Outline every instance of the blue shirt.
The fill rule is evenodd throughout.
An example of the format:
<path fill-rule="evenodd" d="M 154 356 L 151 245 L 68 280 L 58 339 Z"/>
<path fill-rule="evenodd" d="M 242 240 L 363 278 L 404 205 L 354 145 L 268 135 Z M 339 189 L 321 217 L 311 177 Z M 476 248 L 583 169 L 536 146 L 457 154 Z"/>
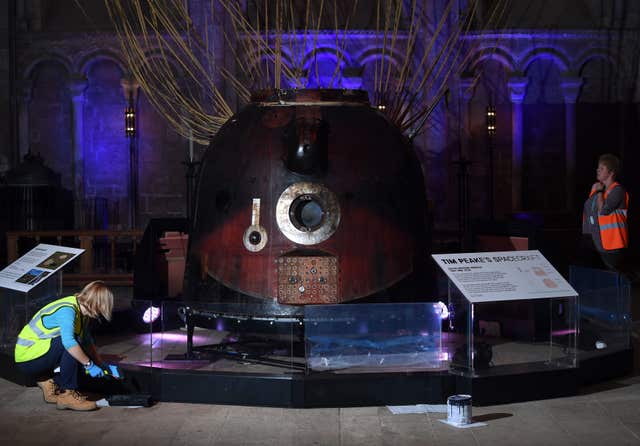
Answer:
<path fill-rule="evenodd" d="M 72 347 L 78 345 L 78 341 L 75 336 L 74 329 L 74 323 L 76 316 L 74 309 L 68 306 L 62 306 L 53 313 L 43 317 L 43 324 L 46 328 L 51 329 L 59 327 L 62 344 L 67 350 Z M 83 337 L 80 341 L 84 344 L 91 341 L 86 329 L 85 328 Z"/>

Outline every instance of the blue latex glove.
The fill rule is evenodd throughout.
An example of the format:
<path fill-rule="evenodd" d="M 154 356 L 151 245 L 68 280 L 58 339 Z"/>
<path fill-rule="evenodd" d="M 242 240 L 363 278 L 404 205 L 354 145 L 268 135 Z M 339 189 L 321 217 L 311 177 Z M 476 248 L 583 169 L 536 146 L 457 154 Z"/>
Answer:
<path fill-rule="evenodd" d="M 117 365 L 111 364 L 105 364 L 103 368 L 105 369 L 105 374 L 109 374 L 115 378 L 120 379 L 122 378 L 122 375 Z"/>
<path fill-rule="evenodd" d="M 93 378 L 103 377 L 104 376 L 104 372 L 102 368 L 95 364 L 92 361 L 89 367 L 85 367 L 85 372 L 91 376 Z"/>

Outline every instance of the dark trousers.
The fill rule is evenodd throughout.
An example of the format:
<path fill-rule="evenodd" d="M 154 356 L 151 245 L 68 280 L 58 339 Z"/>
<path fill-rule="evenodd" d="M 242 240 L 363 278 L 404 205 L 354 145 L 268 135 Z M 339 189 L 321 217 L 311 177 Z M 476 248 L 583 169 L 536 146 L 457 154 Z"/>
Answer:
<path fill-rule="evenodd" d="M 628 258 L 629 253 L 627 249 L 621 249 L 609 251 L 597 251 L 592 238 L 590 234 L 583 234 L 574 259 L 573 264 L 599 269 L 605 269 L 619 273 L 626 278 L 629 282 L 637 283 L 638 279 L 633 265 Z"/>
<path fill-rule="evenodd" d="M 51 345 L 49 351 L 44 355 L 35 359 L 17 364 L 23 373 L 34 377 L 39 381 L 45 380 L 51 377 L 55 368 L 60 366 L 60 373 L 54 376 L 54 380 L 61 390 L 74 389 L 78 389 L 78 374 L 80 366 L 79 362 L 69 354 L 62 344 L 61 337 L 56 337 L 51 340 Z"/>
<path fill-rule="evenodd" d="M 626 271 L 626 249 L 622 249 L 618 250 L 605 252 L 600 252 L 600 255 L 603 262 L 609 269 L 620 272 L 624 274 Z"/>

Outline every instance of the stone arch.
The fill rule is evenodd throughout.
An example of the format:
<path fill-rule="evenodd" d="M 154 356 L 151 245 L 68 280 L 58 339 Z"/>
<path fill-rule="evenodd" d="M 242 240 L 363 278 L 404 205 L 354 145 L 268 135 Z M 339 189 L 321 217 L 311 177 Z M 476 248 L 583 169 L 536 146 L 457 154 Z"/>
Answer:
<path fill-rule="evenodd" d="M 582 62 L 578 73 L 583 82 L 579 98 L 579 102 L 605 103 L 619 100 L 623 97 L 625 89 L 624 86 L 624 80 L 618 73 L 620 68 L 608 54 L 594 53 L 589 57 L 585 58 Z"/>
<path fill-rule="evenodd" d="M 93 64 L 99 61 L 107 60 L 113 63 L 118 66 L 122 73 L 127 73 L 128 69 L 126 65 L 118 55 L 108 50 L 100 50 L 91 53 L 82 58 L 77 65 L 77 72 L 81 73 L 86 75 L 92 64 Z"/>
<path fill-rule="evenodd" d="M 267 62 L 271 63 L 271 61 L 267 54 L 263 54 L 259 57 L 256 57 L 258 51 L 252 50 L 249 52 L 244 54 L 241 58 L 240 62 L 244 63 L 252 69 L 255 69 L 256 65 L 262 64 L 262 63 Z M 282 53 L 282 64 L 293 71 L 294 64 L 293 59 L 288 52 L 283 50 Z M 257 61 L 257 64 L 254 62 L 252 61 Z"/>
<path fill-rule="evenodd" d="M 513 72 L 509 68 L 500 57 L 481 57 L 475 65 L 474 72 L 479 75 L 476 82 L 471 99 L 472 102 L 480 101 L 485 105 L 491 102 L 495 105 L 500 104 L 511 104 L 508 86 L 509 79 Z"/>
<path fill-rule="evenodd" d="M 263 54 L 258 58 L 256 58 L 256 51 L 251 51 L 251 53 L 245 53 L 239 62 L 248 67 L 246 73 L 264 73 L 264 69 L 265 65 L 269 65 L 271 70 L 275 70 L 274 63 L 268 55 Z M 260 84 L 260 81 L 249 81 L 245 72 L 241 70 L 236 76 L 246 88 L 248 86 L 250 90 L 257 87 L 260 88 L 264 88 L 264 84 Z M 295 65 L 287 52 L 283 51 L 282 56 L 282 65 L 292 72 L 295 72 Z M 282 71 L 282 77 L 281 78 L 283 82 L 281 88 L 288 88 L 283 85 L 288 85 L 293 88 L 298 83 L 288 75 L 286 71 Z M 267 88 L 270 88 L 274 85 L 271 85 Z M 273 77 L 272 71 L 270 76 Z"/>
<path fill-rule="evenodd" d="M 466 71 L 473 73 L 477 71 L 478 67 L 486 61 L 489 60 L 497 61 L 501 65 L 502 65 L 506 72 L 511 73 L 516 72 L 516 64 L 512 56 L 505 49 L 498 47 L 493 48 L 483 48 L 478 50 L 471 56 L 471 60 Z"/>
<path fill-rule="evenodd" d="M 316 88 L 338 88 L 342 86 L 342 75 L 345 68 L 351 66 L 352 59 L 348 53 L 331 46 L 323 45 L 315 48 L 305 54 L 303 58 L 302 65 L 307 72 L 307 87 Z"/>
<path fill-rule="evenodd" d="M 391 68 L 392 73 L 398 73 L 402 67 L 403 54 L 397 51 L 385 51 L 385 54 L 383 55 L 380 47 L 374 46 L 369 46 L 354 57 L 355 65 L 361 69 L 361 88 L 369 92 L 371 102 L 373 102 L 377 88 L 375 81 L 375 64 L 381 60 L 384 60 L 384 71 L 387 72 L 388 68 Z M 392 75 L 391 79 L 395 79 Z"/>
<path fill-rule="evenodd" d="M 522 59 L 518 71 L 522 72 L 526 72 L 532 62 L 538 59 L 543 59 L 552 60 L 561 72 L 566 72 L 570 71 L 570 64 L 566 55 L 554 48 L 536 48 L 527 53 Z"/>
<path fill-rule="evenodd" d="M 616 64 L 615 60 L 612 54 L 606 49 L 603 48 L 599 49 L 595 48 L 587 51 L 580 55 L 580 57 L 576 59 L 575 68 L 575 72 L 582 75 L 586 65 L 594 60 L 601 59 L 605 61 L 614 68 Z"/>
<path fill-rule="evenodd" d="M 47 53 L 41 55 L 37 57 L 28 64 L 25 68 L 23 72 L 23 79 L 30 79 L 38 65 L 44 63 L 53 62 L 62 65 L 69 77 L 73 71 L 73 65 L 69 59 L 61 55 L 54 53 Z"/>
<path fill-rule="evenodd" d="M 169 56 L 165 53 L 163 53 L 158 49 L 153 49 L 145 53 L 145 58 L 150 59 L 154 59 L 159 58 L 167 60 L 170 65 L 172 69 L 177 74 L 181 77 L 185 77 L 185 73 L 180 64 L 174 57 Z M 127 70 L 124 71 L 126 74 Z"/>
<path fill-rule="evenodd" d="M 320 46 L 308 52 L 304 55 L 302 64 L 305 69 L 309 69 L 312 65 L 315 58 L 319 56 L 323 58 L 330 59 L 336 62 L 339 61 L 342 67 L 352 65 L 352 60 L 350 56 L 346 51 L 342 51 L 333 47 L 325 46 Z"/>
<path fill-rule="evenodd" d="M 354 59 L 360 66 L 364 66 L 368 63 L 373 61 L 384 57 L 385 61 L 391 62 L 396 68 L 402 65 L 403 55 L 396 50 L 392 51 L 386 51 L 384 55 L 382 55 L 381 48 L 377 47 L 370 47 L 360 53 L 358 53 Z"/>

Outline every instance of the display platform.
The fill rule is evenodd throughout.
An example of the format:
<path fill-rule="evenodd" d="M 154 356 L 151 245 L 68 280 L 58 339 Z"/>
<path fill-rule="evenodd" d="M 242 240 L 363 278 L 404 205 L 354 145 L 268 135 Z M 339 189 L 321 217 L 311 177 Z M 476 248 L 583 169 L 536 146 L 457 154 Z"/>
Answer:
<path fill-rule="evenodd" d="M 132 310 L 115 312 L 112 323 L 94 327 L 94 338 L 106 360 L 120 364 L 126 380 L 117 386 L 102 381 L 107 392 L 149 394 L 157 401 L 296 407 L 371 406 L 427 403 L 442 404 L 453 393 L 472 393 L 476 406 L 575 395 L 581 386 L 631 373 L 633 361 L 630 344 L 629 285 L 615 273 L 573 267 L 570 281 L 581 296 L 580 306 L 573 306 L 567 299 L 493 303 L 473 308 L 471 321 L 453 285 L 446 303 L 362 304 L 307 306 L 303 312 L 287 317 L 270 317 L 254 307 L 210 304 L 193 304 L 168 299 L 153 309 L 159 300 L 135 300 Z M 3 292 L 2 299 L 6 309 L 0 345 L 0 373 L 3 378 L 29 385 L 13 364 L 12 353 L 17 331 L 55 289 L 51 287 L 27 296 Z M 445 319 L 443 311 L 453 310 Z"/>

